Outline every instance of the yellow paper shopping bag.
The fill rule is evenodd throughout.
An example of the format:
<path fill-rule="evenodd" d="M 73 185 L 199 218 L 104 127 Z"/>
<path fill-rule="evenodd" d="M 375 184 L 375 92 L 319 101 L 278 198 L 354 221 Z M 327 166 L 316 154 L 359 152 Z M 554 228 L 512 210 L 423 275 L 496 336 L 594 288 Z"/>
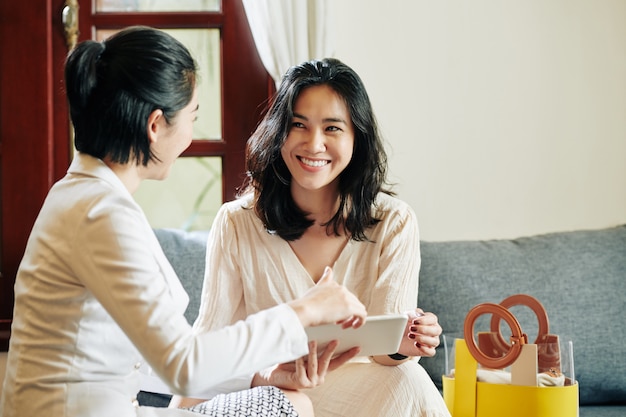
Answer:
<path fill-rule="evenodd" d="M 478 382 L 476 378 L 477 362 L 472 356 L 467 348 L 466 342 L 462 339 L 457 339 L 455 343 L 455 374 L 454 379 L 443 375 L 443 397 L 452 417 L 555 417 L 578 417 L 578 387 L 577 383 L 568 386 L 556 387 L 538 387 Z"/>
<path fill-rule="evenodd" d="M 452 417 L 554 417 L 578 417 L 578 385 L 573 378 L 566 378 L 563 386 L 539 386 L 537 371 L 543 372 L 547 369 L 563 377 L 560 367 L 560 351 L 558 345 L 558 336 L 549 334 L 549 324 L 546 311 L 539 301 L 525 294 L 517 294 L 504 300 L 501 304 L 485 303 L 478 305 L 469 311 L 464 324 L 464 339 L 455 339 L 455 367 L 454 376 L 443 376 L 443 397 Z M 527 305 L 536 312 L 540 328 L 536 342 L 530 345 L 517 320 L 507 308 L 515 305 Z M 489 372 L 510 367 L 510 383 L 501 383 L 479 382 L 477 374 L 480 362 L 481 370 Z M 483 333 L 479 339 L 483 341 L 483 346 L 477 345 L 474 335 L 474 325 L 476 318 L 483 314 L 492 314 L 491 332 Z M 509 345 L 502 336 L 499 325 L 501 319 L 505 320 L 512 330 Z M 546 341 L 557 343 L 555 347 Z M 485 347 L 490 355 L 483 353 Z"/>

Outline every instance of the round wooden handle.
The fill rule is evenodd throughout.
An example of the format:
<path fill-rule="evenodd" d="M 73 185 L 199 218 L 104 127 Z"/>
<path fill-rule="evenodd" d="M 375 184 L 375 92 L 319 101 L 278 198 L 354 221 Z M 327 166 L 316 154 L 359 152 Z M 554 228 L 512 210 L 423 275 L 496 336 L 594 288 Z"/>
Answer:
<path fill-rule="evenodd" d="M 538 332 L 537 337 L 534 343 L 537 344 L 544 341 L 549 332 L 549 322 L 546 310 L 542 304 L 535 298 L 526 294 L 516 294 L 506 298 L 499 304 L 508 309 L 513 306 L 523 305 L 529 307 L 536 315 L 538 322 Z M 502 337 L 500 330 L 500 317 L 494 314 L 491 321 L 491 331 L 495 333 L 500 342 L 505 346 L 510 346 L 508 342 Z"/>
<path fill-rule="evenodd" d="M 501 305 L 493 303 L 482 303 L 472 308 L 468 313 L 465 319 L 464 326 L 464 336 L 468 349 L 477 362 L 485 367 L 495 369 L 501 369 L 511 365 L 517 358 L 521 351 L 521 346 L 527 342 L 527 337 L 522 331 L 520 324 L 509 310 Z M 501 357 L 496 358 L 485 355 L 478 347 L 474 335 L 474 326 L 476 319 L 484 314 L 492 314 L 493 317 L 498 317 L 498 325 L 500 319 L 504 319 L 512 330 L 510 349 Z"/>

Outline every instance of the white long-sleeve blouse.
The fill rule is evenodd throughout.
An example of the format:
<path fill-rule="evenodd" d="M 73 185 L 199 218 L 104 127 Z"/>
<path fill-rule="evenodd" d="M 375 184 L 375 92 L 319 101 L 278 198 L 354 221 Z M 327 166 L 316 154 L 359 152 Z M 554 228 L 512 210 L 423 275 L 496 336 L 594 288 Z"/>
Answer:
<path fill-rule="evenodd" d="M 306 335 L 294 311 L 285 304 L 255 315 L 232 326 L 209 332 L 193 331 L 183 315 L 188 299 L 142 211 L 119 179 L 101 160 L 79 153 L 75 157 L 66 176 L 52 187 L 33 228 L 15 283 L 15 310 L 0 411 L 3 417 L 44 416 L 83 416 L 190 415 L 181 410 L 138 407 L 135 400 L 139 384 L 138 369 L 144 359 L 175 393 L 192 395 L 234 377 L 249 375 L 275 363 L 290 361 L 308 352 Z"/>

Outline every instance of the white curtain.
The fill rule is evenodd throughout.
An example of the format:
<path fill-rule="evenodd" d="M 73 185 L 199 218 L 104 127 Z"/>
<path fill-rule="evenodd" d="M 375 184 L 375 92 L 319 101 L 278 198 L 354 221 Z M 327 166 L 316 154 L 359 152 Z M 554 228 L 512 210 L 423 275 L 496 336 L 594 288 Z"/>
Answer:
<path fill-rule="evenodd" d="M 289 67 L 313 59 L 319 59 L 332 56 L 334 52 L 330 7 L 331 0 L 242 0 L 255 43 L 261 59 L 265 67 L 276 83 L 280 83 L 281 78 Z"/>

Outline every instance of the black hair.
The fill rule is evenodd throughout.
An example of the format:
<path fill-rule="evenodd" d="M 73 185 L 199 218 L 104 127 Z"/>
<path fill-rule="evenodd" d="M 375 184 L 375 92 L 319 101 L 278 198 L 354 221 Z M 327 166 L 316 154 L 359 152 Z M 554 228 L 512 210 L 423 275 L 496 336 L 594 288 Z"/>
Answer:
<path fill-rule="evenodd" d="M 147 165 L 149 161 L 159 159 L 151 152 L 147 129 L 148 116 L 155 110 L 162 109 L 166 122 L 170 124 L 179 111 L 190 103 L 196 83 L 197 65 L 186 47 L 170 35 L 160 30 L 143 26 L 134 26 L 122 30 L 102 42 L 90 40 L 79 43 L 68 56 L 65 67 L 66 92 L 75 134 L 75 145 L 77 150 L 101 159 L 107 157 L 118 163 L 126 163 L 132 159 L 138 164 Z"/>
<path fill-rule="evenodd" d="M 295 102 L 302 91 L 311 86 L 326 85 L 333 89 L 344 101 L 348 109 L 354 129 L 354 148 L 351 160 L 339 177 L 340 204 L 338 210 L 326 225 L 328 232 L 339 236 L 342 232 L 348 234 L 353 240 L 360 241 L 368 240 L 365 234 L 366 229 L 379 221 L 373 214 L 375 198 L 379 192 L 393 193 L 384 187 L 386 183 L 387 158 L 369 97 L 362 81 L 356 72 L 337 59 L 327 58 L 307 62 L 290 68 L 285 74 L 265 116 L 247 143 L 246 157 L 247 177 L 241 194 L 254 191 L 254 209 L 268 231 L 277 234 L 286 240 L 297 240 L 313 222 L 295 203 L 290 192 L 291 175 L 281 156 L 281 149 L 287 137 L 291 124 Z"/>

